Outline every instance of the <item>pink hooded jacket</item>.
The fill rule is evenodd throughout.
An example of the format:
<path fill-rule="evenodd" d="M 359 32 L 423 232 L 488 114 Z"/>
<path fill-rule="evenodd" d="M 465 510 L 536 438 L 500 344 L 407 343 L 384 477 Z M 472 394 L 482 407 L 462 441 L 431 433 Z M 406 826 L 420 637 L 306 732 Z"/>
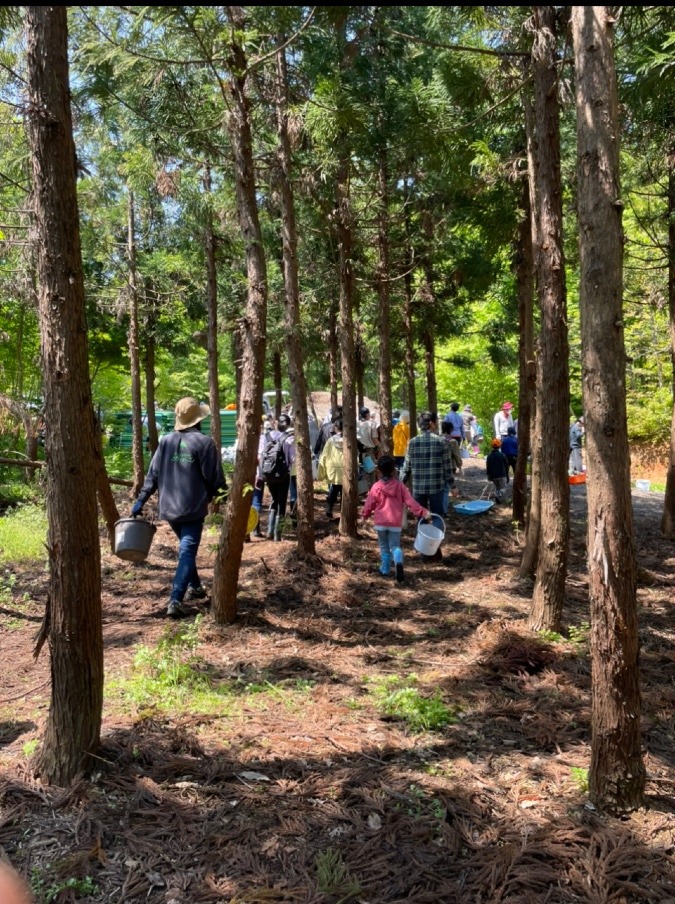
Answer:
<path fill-rule="evenodd" d="M 375 526 L 397 529 L 401 528 L 403 517 L 403 510 L 405 505 L 417 517 L 428 518 L 429 512 L 416 502 L 404 484 L 394 476 L 385 480 L 379 479 L 370 490 L 363 507 L 362 516 L 366 520 L 372 513 Z"/>

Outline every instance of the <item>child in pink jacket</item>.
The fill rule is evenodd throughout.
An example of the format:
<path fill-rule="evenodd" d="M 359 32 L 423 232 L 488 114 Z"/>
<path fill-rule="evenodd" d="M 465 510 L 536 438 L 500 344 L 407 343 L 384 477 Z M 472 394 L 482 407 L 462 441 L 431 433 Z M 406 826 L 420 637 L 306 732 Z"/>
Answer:
<path fill-rule="evenodd" d="M 379 545 L 381 558 L 380 573 L 387 576 L 390 572 L 392 557 L 395 564 L 396 577 L 399 582 L 404 581 L 403 558 L 401 547 L 401 533 L 404 505 L 416 516 L 427 520 L 431 518 L 430 512 L 417 503 L 403 483 L 395 475 L 395 460 L 390 456 L 385 455 L 379 458 L 378 465 L 381 477 L 370 490 L 366 498 L 361 517 L 366 519 L 372 514 Z"/>

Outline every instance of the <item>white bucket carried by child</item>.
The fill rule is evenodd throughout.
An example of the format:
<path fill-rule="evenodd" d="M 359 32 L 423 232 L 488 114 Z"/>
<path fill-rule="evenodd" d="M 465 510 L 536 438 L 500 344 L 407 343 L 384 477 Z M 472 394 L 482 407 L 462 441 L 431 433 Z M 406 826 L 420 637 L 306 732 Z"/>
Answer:
<path fill-rule="evenodd" d="M 433 524 L 428 523 L 421 519 L 419 519 L 416 538 L 414 544 L 414 549 L 422 555 L 433 556 L 439 549 L 445 535 L 445 523 L 443 518 L 433 513 L 432 518 Z M 440 522 L 441 528 L 433 525 L 437 522 Z"/>

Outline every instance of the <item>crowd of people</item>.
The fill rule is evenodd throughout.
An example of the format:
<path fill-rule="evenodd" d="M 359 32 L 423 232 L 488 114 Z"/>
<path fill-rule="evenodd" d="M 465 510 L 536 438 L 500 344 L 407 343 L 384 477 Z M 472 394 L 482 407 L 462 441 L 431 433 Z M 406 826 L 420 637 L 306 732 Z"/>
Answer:
<path fill-rule="evenodd" d="M 380 550 L 380 573 L 389 574 L 393 566 L 398 580 L 403 580 L 403 558 L 400 539 L 405 510 L 422 519 L 446 519 L 452 498 L 458 496 L 457 479 L 465 459 L 480 454 L 485 436 L 470 405 L 453 402 L 440 424 L 437 412 L 423 411 L 417 419 L 417 434 L 411 438 L 408 412 L 393 410 L 393 455 L 381 455 L 382 435 L 368 407 L 360 408 L 357 427 L 359 493 L 365 497 L 362 519 L 373 518 Z M 161 438 L 143 486 L 131 510 L 132 518 L 140 515 L 146 502 L 157 491 L 159 495 L 159 518 L 167 521 L 179 540 L 178 561 L 167 611 L 170 618 L 185 615 L 184 601 L 207 597 L 195 564 L 209 504 L 227 487 L 220 457 L 213 439 L 201 432 L 201 422 L 211 413 L 207 405 L 186 397 L 176 404 L 174 430 Z M 250 531 L 253 536 L 280 542 L 287 518 L 295 522 L 297 501 L 296 444 L 291 414 L 284 411 L 276 420 L 270 413 L 263 418 L 258 446 L 256 478 L 252 501 L 256 524 Z M 315 478 L 326 483 L 325 516 L 331 520 L 342 493 L 344 470 L 343 410 L 339 405 L 327 415 L 320 427 L 313 425 L 313 470 Z M 513 404 L 506 400 L 493 417 L 494 433 L 486 459 L 486 474 L 497 504 L 505 501 L 506 488 L 515 472 L 518 455 L 517 419 L 513 419 Z M 584 430 L 584 417 L 577 417 L 570 429 L 570 473 L 581 473 L 583 466 L 581 449 Z M 270 498 L 265 533 L 261 523 L 266 491 Z M 428 559 L 442 559 L 441 544 Z"/>

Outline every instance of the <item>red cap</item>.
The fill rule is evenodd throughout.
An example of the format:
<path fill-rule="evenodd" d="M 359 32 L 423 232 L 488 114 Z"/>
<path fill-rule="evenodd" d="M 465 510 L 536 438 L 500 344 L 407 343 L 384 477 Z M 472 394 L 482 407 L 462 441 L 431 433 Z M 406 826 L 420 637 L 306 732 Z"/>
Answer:
<path fill-rule="evenodd" d="M 507 402 L 504 402 L 502 408 L 505 410 L 510 410 L 513 408 L 513 404 L 509 401 L 505 401 Z"/>

